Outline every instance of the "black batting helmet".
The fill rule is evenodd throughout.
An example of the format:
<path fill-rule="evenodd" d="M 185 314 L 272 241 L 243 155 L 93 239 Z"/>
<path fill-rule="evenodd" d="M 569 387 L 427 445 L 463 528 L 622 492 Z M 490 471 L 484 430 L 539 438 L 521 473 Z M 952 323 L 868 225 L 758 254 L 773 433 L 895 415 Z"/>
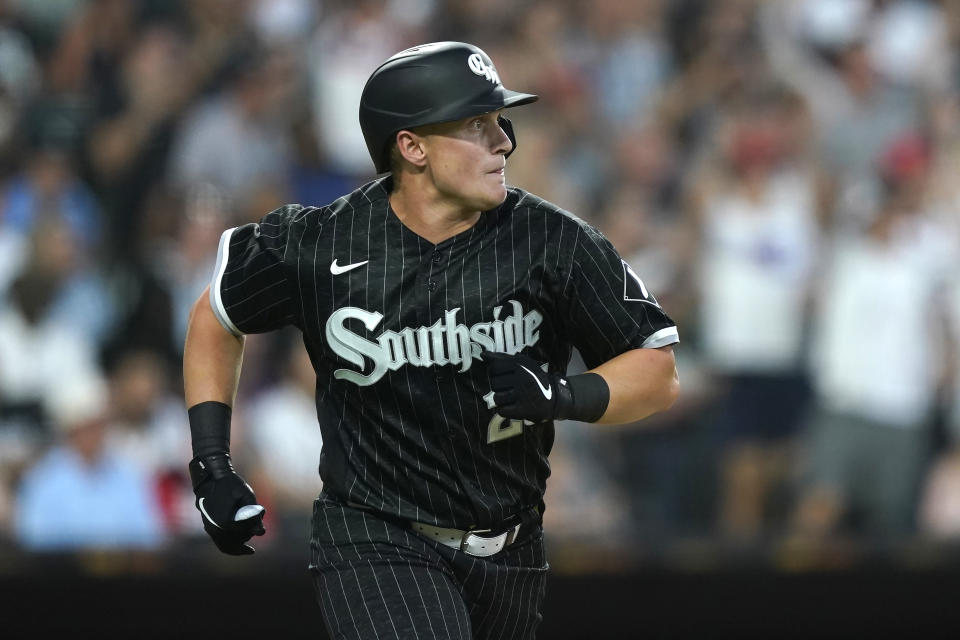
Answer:
<path fill-rule="evenodd" d="M 421 45 L 399 52 L 380 65 L 371 75 L 362 92 L 359 114 L 361 128 L 370 154 L 378 173 L 389 171 L 388 151 L 397 131 L 424 125 L 454 121 L 504 108 L 530 103 L 538 99 L 536 95 L 516 92 L 504 88 L 491 59 L 480 48 L 466 43 L 449 41 Z M 501 117 L 501 124 L 515 146 L 516 142 L 509 121 Z"/>

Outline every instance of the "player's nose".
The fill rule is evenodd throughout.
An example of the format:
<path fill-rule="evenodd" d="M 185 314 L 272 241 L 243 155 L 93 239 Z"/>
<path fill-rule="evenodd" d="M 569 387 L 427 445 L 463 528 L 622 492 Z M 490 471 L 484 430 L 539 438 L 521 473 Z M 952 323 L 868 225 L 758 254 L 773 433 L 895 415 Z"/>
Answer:
<path fill-rule="evenodd" d="M 501 154 L 505 155 L 510 153 L 513 148 L 513 143 L 501 125 L 499 120 L 494 130 L 495 139 L 493 152 L 496 154 Z"/>

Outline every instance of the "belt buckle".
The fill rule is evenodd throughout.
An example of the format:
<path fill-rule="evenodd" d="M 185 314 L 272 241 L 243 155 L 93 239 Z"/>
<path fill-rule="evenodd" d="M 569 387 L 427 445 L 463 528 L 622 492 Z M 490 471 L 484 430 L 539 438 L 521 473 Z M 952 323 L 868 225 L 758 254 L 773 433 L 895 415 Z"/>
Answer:
<path fill-rule="evenodd" d="M 473 529 L 464 531 L 463 535 L 461 539 L 460 548 L 459 546 L 460 551 L 467 552 L 469 546 L 468 539 L 471 535 L 482 533 L 489 533 L 493 531 L 490 529 Z"/>
<path fill-rule="evenodd" d="M 503 536 L 503 541 L 500 550 L 510 546 L 516 539 L 523 523 L 519 523 L 505 532 L 489 538 L 492 540 Z M 468 539 L 472 534 L 492 533 L 493 529 L 472 529 L 464 532 L 460 544 L 459 549 L 464 552 L 473 555 L 469 550 L 469 544 Z"/>
<path fill-rule="evenodd" d="M 507 536 L 504 544 L 504 548 L 511 545 L 516 539 L 518 535 L 522 525 L 522 523 L 518 523 L 511 529 L 507 532 Z"/>

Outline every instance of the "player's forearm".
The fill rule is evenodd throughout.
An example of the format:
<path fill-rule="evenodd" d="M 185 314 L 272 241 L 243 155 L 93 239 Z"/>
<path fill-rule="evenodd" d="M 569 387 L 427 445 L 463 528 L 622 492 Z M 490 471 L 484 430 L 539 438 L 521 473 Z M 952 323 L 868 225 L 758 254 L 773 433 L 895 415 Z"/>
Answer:
<path fill-rule="evenodd" d="M 183 366 L 185 398 L 187 408 L 206 401 L 221 402 L 229 406 L 233 405 L 240 374 L 244 344 L 244 338 L 235 336 L 223 328 L 213 313 L 209 303 L 208 290 L 205 290 L 191 310 L 184 351 Z"/>
<path fill-rule="evenodd" d="M 638 421 L 655 413 L 668 409 L 675 401 L 679 391 L 679 383 L 672 346 L 655 349 L 635 349 L 624 353 L 590 371 L 602 376 L 609 386 L 610 400 L 606 411 L 596 424 L 619 424 Z"/>

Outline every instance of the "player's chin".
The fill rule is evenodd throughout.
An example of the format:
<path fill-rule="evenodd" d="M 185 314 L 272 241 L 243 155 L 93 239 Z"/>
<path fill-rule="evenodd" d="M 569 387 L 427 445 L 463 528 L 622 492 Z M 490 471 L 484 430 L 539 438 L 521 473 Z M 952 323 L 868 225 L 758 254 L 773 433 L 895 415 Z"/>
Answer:
<path fill-rule="evenodd" d="M 501 194 L 485 198 L 482 204 L 478 207 L 481 211 L 485 211 L 497 208 L 503 203 L 506 198 L 506 190 L 504 189 Z"/>
<path fill-rule="evenodd" d="M 495 180 L 490 180 L 486 189 L 484 189 L 483 197 L 485 206 L 482 209 L 488 209 L 496 207 L 503 203 L 507 196 L 507 191 L 505 182 L 502 176 L 497 175 Z"/>

